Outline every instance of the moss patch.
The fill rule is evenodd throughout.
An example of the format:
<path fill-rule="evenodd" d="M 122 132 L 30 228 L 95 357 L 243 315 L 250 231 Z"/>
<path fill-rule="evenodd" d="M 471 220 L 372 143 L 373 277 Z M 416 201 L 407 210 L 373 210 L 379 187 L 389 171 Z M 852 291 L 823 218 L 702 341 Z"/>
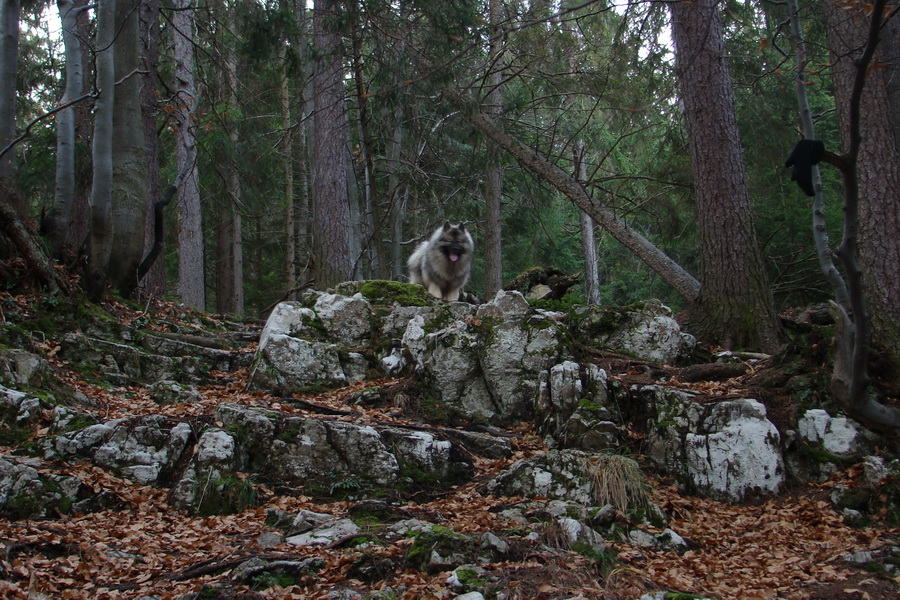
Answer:
<path fill-rule="evenodd" d="M 426 306 L 430 304 L 426 291 L 422 286 L 392 281 L 380 280 L 372 280 L 361 283 L 359 291 L 371 304 L 391 305 L 396 303 L 405 306 Z"/>

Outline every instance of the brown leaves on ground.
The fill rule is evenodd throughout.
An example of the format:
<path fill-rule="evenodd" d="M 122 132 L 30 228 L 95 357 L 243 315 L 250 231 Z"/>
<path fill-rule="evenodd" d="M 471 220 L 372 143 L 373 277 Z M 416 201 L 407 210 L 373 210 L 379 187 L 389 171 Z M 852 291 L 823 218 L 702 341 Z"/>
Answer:
<path fill-rule="evenodd" d="M 164 490 L 142 486 L 86 463 L 49 465 L 45 468 L 79 477 L 96 491 L 111 490 L 118 501 L 118 508 L 90 514 L 69 515 L 46 521 L 0 521 L 0 597 L 19 600 L 68 599 L 112 600 L 151 597 L 167 600 L 202 590 L 212 598 L 326 599 L 338 589 L 355 589 L 365 597 L 376 590 L 404 586 L 406 599 L 454 598 L 455 594 L 446 588 L 447 573 L 428 574 L 408 568 L 403 557 L 411 542 L 409 538 L 361 548 L 298 548 L 286 544 L 266 549 L 256 544 L 260 534 L 275 530 L 265 523 L 267 508 L 293 513 L 306 509 L 345 517 L 353 503 L 325 502 L 303 495 L 282 495 L 260 486 L 262 505 L 235 515 L 196 518 L 170 508 Z M 723 599 L 797 599 L 892 600 L 900 596 L 900 581 L 887 575 L 868 573 L 842 560 L 845 554 L 900 544 L 900 530 L 885 526 L 876 515 L 869 528 L 850 528 L 827 500 L 829 485 L 860 485 L 858 468 L 840 473 L 828 483 L 807 486 L 763 503 L 739 506 L 683 495 L 671 484 L 655 481 L 654 500 L 670 516 L 669 526 L 688 541 L 691 549 L 682 555 L 612 543 L 618 557 L 610 568 L 601 569 L 589 558 L 525 539 L 531 529 L 506 521 L 498 513 L 523 499 L 483 496 L 481 482 L 518 459 L 542 450 L 540 439 L 528 425 L 513 429 L 515 456 L 508 460 L 477 459 L 474 482 L 454 488 L 447 494 L 399 507 L 404 513 L 468 534 L 491 532 L 506 538 L 518 551 L 508 561 L 482 565 L 508 599 L 637 599 L 643 592 L 661 590 L 688 592 Z M 219 403 L 230 402 L 310 415 L 310 403 L 346 414 L 337 418 L 384 423 L 402 423 L 404 415 L 391 406 L 383 408 L 347 405 L 354 392 L 374 384 L 369 382 L 294 402 L 245 389 L 246 373 L 221 374 L 221 383 L 200 388 L 202 400 L 188 405 L 158 406 L 143 387 L 99 388 L 58 364 L 58 376 L 96 402 L 99 420 L 160 413 L 182 419 L 208 418 Z M 322 559 L 322 568 L 292 586 L 253 590 L 230 579 L 235 566 L 253 557 L 275 560 Z M 380 581 L 366 583 L 352 578 L 355 564 L 386 558 L 393 566 Z M 735 394 L 739 382 L 733 381 L 690 385 L 709 394 Z M 42 341 L 48 359 L 54 361 L 54 340 Z M 119 305 L 115 308 L 125 321 L 136 314 Z M 610 370 L 612 377 L 634 377 L 627 370 Z M 402 385 L 398 380 L 382 380 L 381 386 Z M 176 319 L 178 311 L 170 306 L 167 318 Z"/>

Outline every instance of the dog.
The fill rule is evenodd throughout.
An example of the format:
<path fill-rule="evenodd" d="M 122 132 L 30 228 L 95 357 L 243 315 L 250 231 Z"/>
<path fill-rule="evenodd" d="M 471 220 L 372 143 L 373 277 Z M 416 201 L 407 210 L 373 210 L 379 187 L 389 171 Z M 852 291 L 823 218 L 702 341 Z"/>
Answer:
<path fill-rule="evenodd" d="M 436 229 L 429 239 L 419 245 L 407 261 L 410 282 L 424 286 L 432 296 L 454 303 L 459 299 L 461 289 L 465 286 L 470 277 L 474 244 L 472 237 L 466 230 L 464 223 L 454 225 L 447 221 L 442 226 Z"/>

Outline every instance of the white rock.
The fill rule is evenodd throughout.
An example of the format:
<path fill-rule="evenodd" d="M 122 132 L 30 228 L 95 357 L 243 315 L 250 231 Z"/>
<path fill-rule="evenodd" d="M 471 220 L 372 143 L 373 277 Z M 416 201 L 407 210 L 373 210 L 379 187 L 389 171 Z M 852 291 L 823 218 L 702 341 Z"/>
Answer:
<path fill-rule="evenodd" d="M 324 526 L 299 535 L 289 537 L 285 540 L 288 544 L 296 546 L 327 545 L 347 536 L 359 533 L 359 528 L 351 519 L 340 519 Z"/>
<path fill-rule="evenodd" d="M 702 490 L 713 492 L 736 501 L 743 500 L 750 492 L 777 492 L 784 481 L 784 465 L 780 447 L 780 435 L 773 424 L 765 418 L 765 407 L 756 400 L 742 399 L 722 402 L 714 407 L 704 423 L 705 434 L 688 433 L 685 438 L 685 448 L 688 471 L 696 486 Z"/>
<path fill-rule="evenodd" d="M 860 429 L 857 423 L 845 417 L 833 417 L 824 410 L 820 409 L 810 409 L 798 421 L 797 429 L 801 436 L 808 441 L 822 444 L 822 448 L 828 452 L 839 455 L 846 455 L 855 452 L 860 443 Z"/>

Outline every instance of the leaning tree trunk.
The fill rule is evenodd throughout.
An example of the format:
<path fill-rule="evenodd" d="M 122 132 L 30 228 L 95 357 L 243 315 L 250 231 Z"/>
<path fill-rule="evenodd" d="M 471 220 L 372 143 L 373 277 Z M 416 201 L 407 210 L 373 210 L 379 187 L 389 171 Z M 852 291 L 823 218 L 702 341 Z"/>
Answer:
<path fill-rule="evenodd" d="M 19 19 L 21 7 L 19 0 L 0 0 L 0 149 L 6 148 L 16 136 L 16 126 L 15 122 L 17 90 L 16 83 L 19 49 Z M 20 213 L 24 215 L 24 208 L 16 190 L 16 163 L 14 150 L 10 149 L 0 159 L 0 202 L 6 202 Z"/>
<path fill-rule="evenodd" d="M 178 130 L 176 134 L 176 159 L 179 170 L 187 173 L 181 185 L 176 212 L 178 223 L 178 270 L 177 293 L 183 302 L 201 310 L 205 308 L 205 297 L 203 235 L 200 204 L 198 173 L 196 163 L 197 156 L 196 139 L 196 116 L 192 110 L 195 106 L 193 13 L 190 0 L 180 0 L 176 3 L 172 18 L 174 33 L 174 45 Z"/>
<path fill-rule="evenodd" d="M 503 132 L 492 119 L 472 107 L 461 97 L 451 90 L 444 90 L 465 112 L 465 116 L 471 123 L 519 161 L 523 165 L 567 197 L 577 206 L 588 213 L 596 222 L 652 269 L 679 294 L 689 301 L 695 301 L 701 289 L 700 283 L 689 273 L 643 236 L 629 226 L 627 222 L 590 195 L 574 177 L 553 163 L 548 158 Z"/>
<path fill-rule="evenodd" d="M 346 145 L 348 121 L 344 100 L 341 36 L 337 28 L 341 21 L 341 2 L 337 0 L 316 0 L 313 10 L 313 44 L 317 57 L 313 79 L 314 136 L 313 198 L 314 248 L 317 288 L 324 289 L 351 278 L 354 260 L 351 251 L 351 220 L 347 184 L 348 155 Z"/>
<path fill-rule="evenodd" d="M 702 289 L 692 312 L 692 330 L 707 341 L 731 348 L 753 348 L 771 352 L 781 349 L 784 339 L 765 272 L 761 250 L 758 245 L 747 186 L 723 39 L 723 27 L 715 0 L 670 3 L 677 70 L 692 162 L 700 245 Z"/>

